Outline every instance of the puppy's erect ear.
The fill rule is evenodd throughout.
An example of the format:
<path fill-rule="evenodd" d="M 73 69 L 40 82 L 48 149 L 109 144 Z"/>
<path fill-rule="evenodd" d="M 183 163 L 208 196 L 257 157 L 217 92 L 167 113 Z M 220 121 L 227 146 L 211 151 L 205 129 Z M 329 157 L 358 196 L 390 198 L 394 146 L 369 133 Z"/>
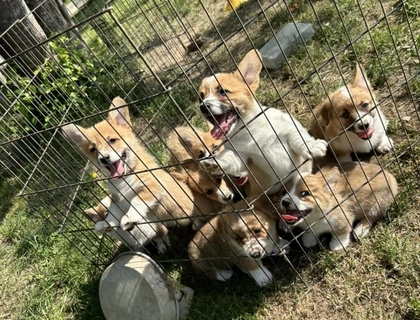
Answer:
<path fill-rule="evenodd" d="M 335 169 L 328 170 L 330 171 L 325 172 L 323 176 L 325 180 L 325 185 L 329 192 L 331 192 L 332 189 L 334 189 L 335 185 L 338 180 L 340 176 L 338 169 L 334 170 Z"/>
<path fill-rule="evenodd" d="M 80 148 L 82 148 L 82 147 L 86 141 L 85 133 L 85 129 L 81 127 L 74 124 L 68 124 L 70 125 L 63 126 L 61 129 L 64 134 L 64 137 L 68 140 L 72 142 Z"/>
<path fill-rule="evenodd" d="M 192 149 L 194 145 L 194 140 L 197 139 L 198 139 L 195 133 L 190 130 L 181 130 L 183 131 L 178 131 L 178 137 L 179 141 L 186 149 L 188 151 L 192 150 Z"/>
<path fill-rule="evenodd" d="M 365 70 L 358 64 L 356 64 L 356 69 L 355 76 L 353 81 L 353 85 L 357 86 L 362 87 L 371 91 L 372 91 L 372 88 L 370 83 L 367 77 Z"/>
<path fill-rule="evenodd" d="M 115 125 L 126 126 L 131 126 L 131 122 L 128 107 L 120 107 L 126 105 L 126 103 L 123 99 L 119 97 L 115 97 L 112 101 L 112 103 L 109 110 L 110 110 L 108 114 L 108 121 L 117 124 Z"/>
<path fill-rule="evenodd" d="M 238 66 L 238 70 L 233 73 L 242 80 L 243 78 L 253 92 L 257 90 L 259 83 L 260 78 L 259 77 L 262 67 L 261 59 L 260 54 L 257 50 L 252 50 L 247 53 Z"/>
<path fill-rule="evenodd" d="M 322 117 L 323 123 L 320 124 L 327 126 L 328 126 L 330 122 L 331 111 L 332 107 L 331 103 L 329 99 L 326 99 L 319 107 L 319 115 Z"/>

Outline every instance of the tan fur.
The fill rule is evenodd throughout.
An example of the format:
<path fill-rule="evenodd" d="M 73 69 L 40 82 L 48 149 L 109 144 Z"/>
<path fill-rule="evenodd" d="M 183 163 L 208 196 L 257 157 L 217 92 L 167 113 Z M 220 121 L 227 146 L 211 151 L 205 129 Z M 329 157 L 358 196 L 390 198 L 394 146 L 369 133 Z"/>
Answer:
<path fill-rule="evenodd" d="M 392 140 L 388 139 L 385 132 L 388 121 L 376 105 L 374 93 L 372 88 L 363 69 L 357 65 L 354 79 L 352 83 L 345 86 L 330 94 L 328 98 L 314 108 L 314 113 L 315 117 L 311 123 L 310 128 L 310 132 L 314 137 L 324 139 L 330 142 L 330 146 L 337 157 L 343 161 L 351 161 L 351 152 L 360 153 L 370 153 L 373 149 L 379 153 L 387 153 L 392 147 Z M 362 124 L 367 128 L 371 128 L 375 129 L 370 139 L 362 139 L 356 135 L 359 132 L 364 132 Z"/>
<path fill-rule="evenodd" d="M 113 100 L 107 119 L 89 128 L 85 128 L 72 124 L 62 127 L 63 131 L 66 137 L 77 145 L 86 155 L 105 175 L 109 177 L 108 186 L 112 199 L 106 220 L 97 222 L 95 227 L 98 231 L 105 232 L 116 229 L 121 228 L 119 237 L 128 237 L 132 247 L 139 248 L 151 240 L 159 240 L 167 234 L 166 226 L 183 225 L 189 224 L 193 215 L 200 215 L 200 210 L 193 204 L 193 196 L 189 188 L 184 183 L 175 180 L 164 170 L 160 168 L 153 156 L 146 152 L 132 130 L 128 108 L 125 105 L 125 101 L 118 97 Z M 112 174 L 111 167 L 119 168 L 118 173 Z M 130 231 L 130 237 L 123 232 Z M 132 236 L 138 243 L 133 244 Z M 122 161 L 123 165 L 116 166 Z"/>
<path fill-rule="evenodd" d="M 219 146 L 219 144 L 211 135 L 208 131 L 204 131 L 197 128 L 193 128 L 184 126 L 180 126 L 175 128 L 167 138 L 166 143 L 170 157 L 170 162 L 173 164 L 179 163 L 190 160 L 197 160 L 213 153 L 217 146 L 217 153 L 219 153 L 223 150 L 223 146 Z M 189 162 L 182 165 L 185 168 L 189 166 Z"/>
<path fill-rule="evenodd" d="M 354 229 L 355 235 L 359 238 L 365 236 L 369 231 L 372 225 L 382 217 L 384 213 L 393 202 L 398 192 L 398 186 L 395 177 L 387 171 L 383 171 L 379 165 L 364 163 L 347 163 L 343 165 L 344 174 L 336 167 L 327 167 L 314 174 L 309 174 L 300 179 L 288 182 L 283 196 L 278 196 L 274 200 L 284 217 L 299 213 L 299 219 L 291 222 L 307 228 L 310 224 L 312 231 L 308 228 L 302 238 L 304 246 L 309 247 L 317 244 L 317 236 L 326 232 L 331 232 L 333 236 L 330 245 L 330 250 L 342 250 L 350 244 L 350 233 L 356 220 L 358 222 Z M 311 210 L 303 219 L 302 215 L 307 210 Z"/>
<path fill-rule="evenodd" d="M 105 220 L 106 218 L 107 213 L 112 201 L 111 196 L 110 194 L 109 196 L 107 196 L 103 199 L 95 206 L 84 210 L 84 214 L 94 222 L 96 223 L 97 222 Z"/>
<path fill-rule="evenodd" d="M 263 286 L 269 284 L 272 280 L 272 276 L 269 270 L 264 267 L 261 260 L 262 256 L 270 255 L 278 247 L 279 239 L 276 229 L 276 224 L 270 216 L 260 209 L 256 209 L 251 211 L 243 211 L 240 213 L 227 213 L 216 217 L 211 220 L 200 229 L 188 246 L 188 252 L 195 270 L 199 274 L 203 274 L 212 279 L 216 279 L 222 281 L 228 280 L 233 273 L 231 269 L 234 265 L 240 268 L 243 272 L 248 273 L 259 286 Z M 245 208 L 244 202 L 235 206 L 236 209 Z"/>
<path fill-rule="evenodd" d="M 176 167 L 179 173 L 177 176 L 190 187 L 193 192 L 204 194 L 213 201 L 220 203 L 226 203 L 235 201 L 240 197 L 235 195 L 241 193 L 230 181 L 229 177 L 214 176 L 204 170 L 198 160 L 202 158 L 207 157 L 213 154 L 218 154 L 223 150 L 223 146 L 218 146 L 217 141 L 213 138 L 209 132 L 205 132 L 196 128 L 186 127 L 177 127 L 168 137 L 166 144 L 172 155 L 172 164 L 182 163 Z"/>

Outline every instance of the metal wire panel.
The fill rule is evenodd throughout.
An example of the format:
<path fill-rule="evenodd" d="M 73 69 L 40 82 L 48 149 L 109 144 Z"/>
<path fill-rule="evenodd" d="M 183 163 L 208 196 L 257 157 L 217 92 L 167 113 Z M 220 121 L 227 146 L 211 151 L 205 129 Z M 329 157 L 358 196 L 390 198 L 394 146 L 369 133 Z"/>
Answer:
<path fill-rule="evenodd" d="M 97 203 L 107 194 L 105 178 L 91 176 L 96 170 L 79 151 L 65 140 L 60 132 L 60 127 L 71 122 L 88 128 L 106 117 L 111 100 L 116 96 L 122 96 L 128 103 L 133 120 L 133 129 L 149 153 L 153 154 L 162 168 L 168 169 L 170 153 L 165 142 L 168 135 L 179 125 L 202 127 L 206 125 L 199 113 L 197 89 L 203 77 L 222 71 L 231 72 L 249 49 L 259 48 L 273 36 L 285 22 L 295 22 L 295 7 L 283 1 L 249 1 L 242 9 L 228 14 L 214 9 L 214 4 L 209 1 L 137 1 L 114 0 L 87 4 L 73 19 L 75 24 L 67 30 L 0 62 L 0 70 L 6 81 L 1 85 L 0 116 L 1 175 L 13 178 L 16 193 L 27 200 L 33 210 L 75 244 L 75 248 L 100 268 L 104 268 L 120 249 L 112 238 L 94 232 L 94 226 L 81 212 Z M 282 69 L 275 71 L 263 70 L 262 80 L 263 92 L 256 97 L 262 104 L 289 112 L 307 127 L 313 116 L 312 107 L 320 102 L 331 90 L 349 82 L 356 61 L 381 74 L 373 85 L 380 88 L 378 103 L 391 121 L 391 136 L 398 142 L 390 154 L 379 159 L 383 168 L 388 168 L 399 177 L 401 191 L 409 188 L 411 172 L 406 172 L 406 155 L 416 148 L 419 141 L 413 133 L 419 125 L 418 45 L 419 31 L 411 27 L 412 20 L 403 2 L 393 6 L 374 0 L 369 8 L 359 3 L 357 15 L 366 18 L 363 28 L 354 30 L 345 18 L 348 14 L 339 3 L 327 12 L 317 2 L 306 3 L 307 19 L 316 29 L 315 41 L 323 45 L 314 52 L 311 42 L 300 47 L 295 55 L 286 59 Z M 194 231 L 182 229 L 174 232 L 174 239 L 165 256 L 157 255 L 154 247 L 149 249 L 155 260 L 169 270 L 179 265 L 189 265 L 186 247 Z M 299 278 L 299 266 L 304 263 L 316 264 L 316 259 L 298 242 L 298 234 L 291 237 L 292 255 L 268 258 L 268 265 L 279 266 Z M 22 54 L 33 54 L 33 59 L 37 59 L 36 50 L 47 43 L 50 49 L 49 55 L 30 76 L 18 72 L 18 61 Z M 408 26 L 410 33 L 403 44 L 398 41 L 398 29 L 389 23 L 389 19 L 402 19 L 398 24 Z M 377 38 L 377 29 L 382 31 L 389 37 L 386 45 Z M 13 39 L 15 30 L 11 28 L 1 35 L 0 39 Z M 341 30 L 332 30 L 329 26 L 332 19 L 340 21 Z M 394 61 L 382 60 L 385 49 Z"/>

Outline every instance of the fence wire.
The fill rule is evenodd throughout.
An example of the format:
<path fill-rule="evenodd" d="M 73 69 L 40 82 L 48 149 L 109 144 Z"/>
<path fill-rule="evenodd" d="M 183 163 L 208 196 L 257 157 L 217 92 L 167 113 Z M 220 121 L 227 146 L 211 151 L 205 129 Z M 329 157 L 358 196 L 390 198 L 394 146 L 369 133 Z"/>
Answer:
<path fill-rule="evenodd" d="M 189 171 L 190 165 L 202 166 L 191 156 L 177 160 L 167 138 L 180 126 L 191 128 L 195 138 L 202 144 L 204 140 L 200 130 L 208 130 L 199 109 L 199 86 L 203 78 L 219 72 L 232 72 L 250 49 L 259 49 L 287 23 L 308 22 L 314 27 L 315 36 L 286 58 L 281 68 L 276 70 L 263 68 L 260 87 L 254 96 L 263 105 L 289 113 L 307 128 L 314 118 L 313 108 L 338 88 L 352 81 L 356 63 L 364 66 L 377 97 L 376 109 L 380 107 L 390 121 L 388 131 L 395 144 L 387 155 L 374 154 L 373 160 L 398 178 L 400 194 L 409 190 L 417 177 L 418 160 L 415 156 L 419 141 L 417 130 L 420 121 L 418 107 L 420 94 L 419 67 L 419 42 L 420 33 L 418 13 L 409 1 L 376 1 L 347 3 L 332 1 L 327 4 L 316 1 L 249 1 L 233 12 L 224 11 L 225 3 L 210 1 L 130 1 L 126 0 L 73 2 L 80 7 L 69 20 L 69 25 L 59 32 L 50 29 L 45 40 L 23 39 L 20 30 L 29 19 L 43 20 L 40 10 L 56 1 L 46 0 L 12 25 L 0 37 L 3 57 L 0 63 L 1 83 L 0 117 L 1 175 L 2 186 L 13 189 L 15 195 L 26 199 L 30 210 L 46 221 L 97 267 L 103 270 L 121 250 L 127 250 L 125 239 L 96 232 L 94 223 L 85 216 L 84 211 L 95 206 L 108 194 L 107 181 L 77 148 L 66 140 L 61 130 L 64 125 L 75 124 L 87 128 L 106 118 L 113 98 L 119 96 L 125 100 L 130 111 L 133 131 L 148 153 L 154 156 L 159 166 L 149 171 L 179 172 L 179 166 L 186 169 L 189 186 L 200 190 L 205 203 L 216 191 L 214 181 L 211 190 L 200 181 L 195 181 L 195 170 Z M 290 242 L 278 246 L 279 255 L 268 252 L 268 267 L 280 266 L 299 279 L 303 259 L 311 265 L 318 262 L 303 244 L 301 238 L 321 222 L 316 221 L 298 231 L 286 227 L 283 236 Z M 187 246 L 197 231 L 185 227 L 168 232 L 171 243 L 163 255 L 153 243 L 144 248 L 164 269 L 169 270 L 175 265 L 191 266 Z M 241 220 L 245 212 L 255 213 L 253 205 L 271 193 L 256 182 L 258 193 L 246 199 L 244 205 L 225 205 L 212 201 L 213 211 L 211 216 L 220 217 L 237 213 Z M 280 219 L 281 198 L 278 194 L 267 204 Z M 235 185 L 235 178 L 225 177 L 228 188 L 236 195 L 248 192 Z M 201 156 L 212 158 L 211 150 L 203 145 Z M 331 210 L 347 208 L 337 200 Z M 328 252 L 328 245 L 320 238 L 321 251 Z M 5 47 L 16 48 L 12 54 L 3 53 Z M 366 185 L 382 173 L 372 177 L 366 176 Z M 315 161 L 315 169 L 322 167 L 322 161 Z M 283 187 L 282 177 L 278 177 L 278 187 Z M 37 66 L 30 71 L 29 61 Z M 246 163 L 247 168 L 252 178 L 252 168 Z M 373 192 L 374 203 L 380 203 Z M 249 130 L 249 123 L 241 130 Z M 143 229 L 140 223 L 135 228 Z"/>

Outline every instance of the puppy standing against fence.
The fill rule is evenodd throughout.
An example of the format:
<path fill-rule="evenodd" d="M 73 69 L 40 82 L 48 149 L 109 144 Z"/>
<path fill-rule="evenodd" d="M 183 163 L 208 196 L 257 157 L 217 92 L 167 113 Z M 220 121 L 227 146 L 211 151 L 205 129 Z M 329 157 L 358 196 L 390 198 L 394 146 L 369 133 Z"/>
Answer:
<path fill-rule="evenodd" d="M 105 221 L 96 222 L 95 229 L 101 232 L 108 232 L 115 228 L 130 232 L 130 237 L 126 234 L 122 233 L 135 248 L 140 248 L 152 240 L 156 241 L 159 251 L 165 250 L 165 244 L 163 240 L 167 238 L 167 226 L 186 225 L 191 222 L 190 218 L 199 211 L 194 205 L 190 189 L 184 183 L 174 180 L 165 170 L 160 169 L 155 159 L 145 151 L 132 130 L 128 107 L 123 99 L 118 97 L 113 100 L 108 115 L 108 119 L 98 123 L 92 127 L 86 129 L 74 124 L 66 125 L 62 129 L 66 138 L 75 143 L 108 179 L 107 183 L 112 200 Z"/>
<path fill-rule="evenodd" d="M 386 129 L 388 121 L 380 109 L 376 104 L 372 88 L 363 69 L 357 65 L 354 79 L 352 83 L 342 87 L 333 93 L 324 101 L 314 109 L 315 119 L 311 122 L 310 131 L 316 138 L 325 139 L 330 142 L 331 147 L 338 158 L 341 162 L 347 162 L 352 160 L 351 153 L 369 153 L 373 150 L 379 153 L 386 153 L 391 150 L 393 143 L 391 139 L 386 135 Z"/>
<path fill-rule="evenodd" d="M 337 167 L 325 167 L 315 174 L 308 174 L 301 177 L 297 177 L 287 183 L 283 196 L 273 200 L 282 213 L 283 220 L 292 226 L 300 225 L 307 229 L 303 235 L 302 240 L 305 247 L 315 246 L 318 242 L 317 236 L 327 232 L 331 232 L 332 238 L 329 245 L 331 250 L 343 250 L 351 243 L 350 236 L 352 228 L 357 239 L 367 235 L 372 225 L 382 217 L 384 213 L 393 202 L 398 190 L 397 181 L 392 174 L 377 165 L 366 163 L 349 162 L 342 165 L 343 172 Z M 357 225 L 353 228 L 355 221 Z"/>
<path fill-rule="evenodd" d="M 261 107 L 253 96 L 259 85 L 259 75 L 262 68 L 260 56 L 258 50 L 250 50 L 238 65 L 238 69 L 232 73 L 220 73 L 204 79 L 200 87 L 201 111 L 208 121 L 214 125 L 211 131 L 213 137 L 218 140 L 223 138 L 227 140 L 224 145 L 226 149 L 214 159 L 207 159 L 202 162 L 208 171 L 219 174 L 221 170 L 241 180 L 247 180 L 248 174 L 247 165 L 264 191 L 270 188 L 302 164 L 306 160 L 326 155 L 327 141 L 313 138 L 302 125 L 290 115 L 274 108 Z M 311 161 L 307 161 L 300 169 L 301 172 L 311 172 Z M 282 186 L 278 183 L 278 186 L 268 192 L 273 193 Z"/>

